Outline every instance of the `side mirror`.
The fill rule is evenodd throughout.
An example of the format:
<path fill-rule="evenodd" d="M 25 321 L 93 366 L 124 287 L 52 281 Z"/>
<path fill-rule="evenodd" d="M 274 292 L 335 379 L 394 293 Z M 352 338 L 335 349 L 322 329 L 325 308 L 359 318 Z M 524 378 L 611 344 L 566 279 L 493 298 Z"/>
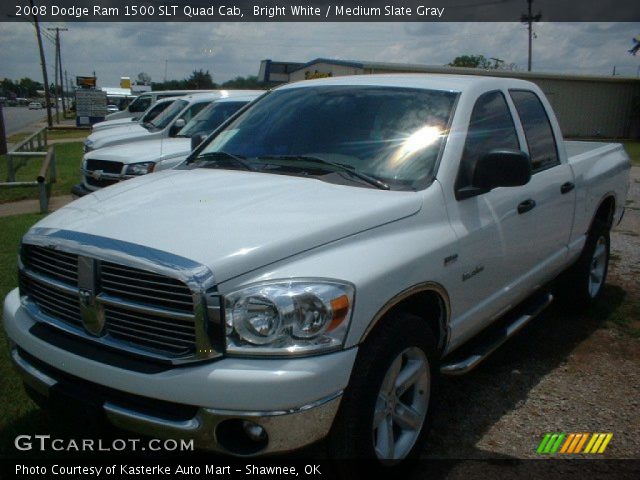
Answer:
<path fill-rule="evenodd" d="M 207 135 L 203 133 L 195 133 L 191 138 L 191 151 L 194 151 L 207 137 Z"/>
<path fill-rule="evenodd" d="M 480 158 L 477 162 L 474 169 L 472 180 L 472 185 L 460 189 L 456 191 L 456 198 L 460 200 L 485 193 L 497 187 L 512 187 L 525 185 L 531 180 L 531 162 L 528 154 L 521 151 L 511 150 L 493 150 Z"/>
<path fill-rule="evenodd" d="M 186 124 L 185 120 L 182 118 L 178 118 L 173 124 L 170 128 L 170 133 L 169 131 L 170 136 L 173 136 L 177 134 Z"/>

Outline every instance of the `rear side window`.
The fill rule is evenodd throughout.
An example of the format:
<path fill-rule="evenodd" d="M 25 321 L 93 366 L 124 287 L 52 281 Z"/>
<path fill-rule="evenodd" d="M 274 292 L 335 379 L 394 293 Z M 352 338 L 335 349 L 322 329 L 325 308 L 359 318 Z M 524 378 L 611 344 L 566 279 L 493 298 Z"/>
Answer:
<path fill-rule="evenodd" d="M 456 184 L 457 189 L 470 186 L 477 160 L 492 150 L 501 149 L 520 150 L 519 143 L 514 123 L 504 95 L 499 91 L 485 93 L 480 96 L 475 104 L 470 118 L 470 122 Z"/>
<path fill-rule="evenodd" d="M 129 105 L 129 111 L 137 113 L 139 112 L 143 112 L 147 110 L 151 104 L 151 96 L 140 96 Z"/>
<path fill-rule="evenodd" d="M 551 125 L 545 109 L 537 95 L 533 92 L 521 90 L 513 90 L 509 92 L 514 103 L 522 124 L 529 149 L 532 163 L 532 172 L 536 173 L 560 164 L 556 144 Z"/>
<path fill-rule="evenodd" d="M 180 117 L 181 118 L 185 120 L 185 122 L 188 122 L 195 116 L 205 107 L 211 103 L 212 102 L 201 102 L 203 103 L 198 103 L 193 105 L 186 110 Z"/>

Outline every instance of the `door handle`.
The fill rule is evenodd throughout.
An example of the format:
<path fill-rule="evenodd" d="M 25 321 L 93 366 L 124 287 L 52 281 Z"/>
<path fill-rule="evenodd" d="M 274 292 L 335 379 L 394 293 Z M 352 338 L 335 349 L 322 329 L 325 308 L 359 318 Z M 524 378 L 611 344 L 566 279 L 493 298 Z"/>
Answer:
<path fill-rule="evenodd" d="M 572 182 L 567 182 L 561 185 L 561 194 L 565 194 L 571 191 L 575 188 L 575 184 Z"/>
<path fill-rule="evenodd" d="M 523 214 L 531 210 L 536 206 L 536 202 L 532 199 L 529 199 L 522 202 L 518 205 L 517 210 L 519 214 Z"/>

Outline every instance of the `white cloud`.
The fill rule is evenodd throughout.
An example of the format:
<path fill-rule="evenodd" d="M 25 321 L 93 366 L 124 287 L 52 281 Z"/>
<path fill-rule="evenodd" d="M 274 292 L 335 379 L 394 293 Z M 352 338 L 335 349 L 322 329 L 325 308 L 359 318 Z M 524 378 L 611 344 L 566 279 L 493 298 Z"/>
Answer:
<path fill-rule="evenodd" d="M 261 59 L 305 61 L 318 57 L 443 65 L 462 54 L 482 54 L 518 64 L 522 70 L 527 68 L 527 29 L 518 23 L 363 23 L 68 23 L 69 31 L 62 33 L 62 51 L 64 67 L 71 76 L 91 74 L 95 70 L 102 85 L 116 86 L 120 76 L 136 76 L 139 71 L 146 71 L 156 81 L 163 80 L 166 60 L 168 78 L 185 78 L 195 69 L 209 70 L 217 81 L 223 81 L 238 75 L 256 75 Z M 539 23 L 535 27 L 537 37 L 534 41 L 534 70 L 573 73 L 610 74 L 615 64 L 618 73 L 635 76 L 640 62 L 640 58 L 628 54 L 632 37 L 640 33 L 640 23 Z M 0 23 L 0 77 L 19 78 L 25 76 L 40 80 L 41 76 L 34 28 L 28 23 Z M 47 60 L 52 73 L 54 56 L 52 43 L 45 38 Z M 43 24 L 44 29 L 57 24 Z"/>

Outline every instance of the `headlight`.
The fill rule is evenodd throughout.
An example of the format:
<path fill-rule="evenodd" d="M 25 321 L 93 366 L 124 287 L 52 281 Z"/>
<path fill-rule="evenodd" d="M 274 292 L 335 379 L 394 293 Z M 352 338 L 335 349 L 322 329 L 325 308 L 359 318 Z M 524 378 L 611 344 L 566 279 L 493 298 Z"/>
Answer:
<path fill-rule="evenodd" d="M 155 166 L 155 162 L 141 162 L 143 163 L 138 163 L 127 165 L 125 168 L 124 175 L 142 175 L 153 172 Z"/>
<path fill-rule="evenodd" d="M 93 141 L 89 140 L 85 140 L 84 145 L 84 153 L 86 153 L 92 150 L 93 149 L 92 147 L 94 143 Z"/>
<path fill-rule="evenodd" d="M 272 282 L 255 285 L 225 296 L 225 322 L 228 353 L 241 353 L 251 355 L 301 355 L 336 350 L 342 347 L 347 333 L 353 307 L 354 289 L 352 285 L 335 281 L 311 280 L 293 280 Z"/>

